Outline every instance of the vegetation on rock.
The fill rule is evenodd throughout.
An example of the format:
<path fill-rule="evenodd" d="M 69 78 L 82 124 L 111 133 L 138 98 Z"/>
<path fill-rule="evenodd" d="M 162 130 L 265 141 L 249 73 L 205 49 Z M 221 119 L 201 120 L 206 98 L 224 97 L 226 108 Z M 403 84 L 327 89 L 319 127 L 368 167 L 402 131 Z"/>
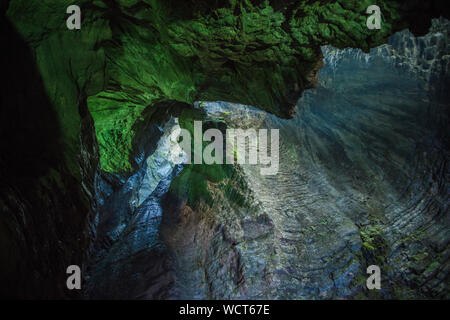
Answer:
<path fill-rule="evenodd" d="M 412 21 L 419 27 L 429 22 L 429 16 L 438 12 L 440 1 L 422 2 L 407 2 L 377 1 L 383 14 L 382 30 L 369 30 L 366 26 L 366 8 L 372 4 L 370 0 L 310 1 L 245 0 L 199 1 L 155 0 L 135 1 L 113 0 L 79 1 L 82 13 L 82 26 L 80 31 L 72 31 L 65 28 L 66 10 L 72 1 L 54 1 L 48 0 L 31 3 L 17 0 L 11 0 L 6 15 L 35 51 L 37 62 L 63 131 L 66 159 L 75 174 L 74 154 L 78 151 L 79 124 L 78 103 L 87 98 L 88 108 L 94 118 L 102 169 L 109 172 L 130 172 L 134 123 L 139 120 L 144 109 L 162 101 L 169 100 L 191 103 L 197 100 L 221 100 L 253 105 L 282 117 L 292 117 L 292 108 L 303 90 L 311 86 L 309 74 L 321 58 L 320 46 L 328 44 L 341 48 L 351 46 L 367 50 L 382 43 L 395 31 L 409 26 Z M 422 19 L 414 21 L 414 14 L 422 14 Z"/>

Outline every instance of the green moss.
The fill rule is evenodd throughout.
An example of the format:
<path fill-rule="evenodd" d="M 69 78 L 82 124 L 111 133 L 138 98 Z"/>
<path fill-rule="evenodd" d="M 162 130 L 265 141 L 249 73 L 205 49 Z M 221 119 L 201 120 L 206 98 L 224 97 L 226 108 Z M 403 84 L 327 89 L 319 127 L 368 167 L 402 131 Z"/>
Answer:
<path fill-rule="evenodd" d="M 191 164 L 186 167 L 183 170 L 171 183 L 170 191 L 172 192 L 181 198 L 186 198 L 188 205 L 194 207 L 199 204 L 200 201 L 210 205 L 212 204 L 213 199 L 208 189 L 208 182 L 214 183 L 218 183 L 231 176 L 232 170 L 231 165 L 219 165 L 215 164 L 211 165 L 199 165 Z"/>
<path fill-rule="evenodd" d="M 66 158 L 73 173 L 76 174 L 75 154 L 79 148 L 79 122 L 78 105 L 81 97 L 88 97 L 88 107 L 94 118 L 100 149 L 102 170 L 113 172 L 127 172 L 131 170 L 130 156 L 134 134 L 133 128 L 144 109 L 164 100 L 175 100 L 188 103 L 200 100 L 221 100 L 252 105 L 283 117 L 289 117 L 291 108 L 303 88 L 308 87 L 308 75 L 320 57 L 320 45 L 331 44 L 340 48 L 351 46 L 366 50 L 382 43 L 396 30 L 406 27 L 410 19 L 411 8 L 389 1 L 378 1 L 384 18 L 381 30 L 368 30 L 365 24 L 367 17 L 365 9 L 372 4 L 370 0 L 358 1 L 263 1 L 235 0 L 214 2 L 187 0 L 181 3 L 174 0 L 77 1 L 82 10 L 82 28 L 78 31 L 70 31 L 65 27 L 66 9 L 72 2 L 46 0 L 35 2 L 11 0 L 6 14 L 35 50 L 46 87 L 58 113 L 67 149 Z"/>
<path fill-rule="evenodd" d="M 364 247 L 370 250 L 376 250 L 376 241 L 382 234 L 382 229 L 378 226 L 367 226 L 369 227 L 364 227 L 360 229 L 360 236 Z"/>
<path fill-rule="evenodd" d="M 426 274 L 432 273 L 433 272 L 440 267 L 440 262 L 438 261 L 432 261 L 434 262 L 430 263 L 424 272 Z"/>
<path fill-rule="evenodd" d="M 213 199 L 208 188 L 208 183 L 218 184 L 227 181 L 233 176 L 234 170 L 234 165 L 218 164 L 194 164 L 192 163 L 187 165 L 177 177 L 171 183 L 170 191 L 182 198 L 186 198 L 189 205 L 195 207 L 200 202 L 211 204 Z M 178 120 L 181 127 L 187 130 L 194 136 L 194 121 L 204 120 L 204 116 L 199 110 L 193 109 L 183 109 Z M 213 127 L 220 128 L 220 123 L 213 121 L 203 121 L 203 128 L 209 128 Z M 204 148 L 208 143 L 204 141 L 202 148 L 202 153 Z M 192 145 L 190 149 L 194 150 L 194 141 L 191 141 Z"/>
<path fill-rule="evenodd" d="M 102 92 L 99 94 L 88 98 L 88 102 L 94 122 L 100 154 L 100 163 L 103 170 L 111 172 L 127 172 L 132 170 L 130 158 L 132 152 L 133 138 L 135 133 L 133 129 L 137 121 L 142 120 L 141 115 L 145 107 L 138 104 L 129 104 L 127 109 L 122 107 L 116 99 L 118 95 L 112 96 Z"/>

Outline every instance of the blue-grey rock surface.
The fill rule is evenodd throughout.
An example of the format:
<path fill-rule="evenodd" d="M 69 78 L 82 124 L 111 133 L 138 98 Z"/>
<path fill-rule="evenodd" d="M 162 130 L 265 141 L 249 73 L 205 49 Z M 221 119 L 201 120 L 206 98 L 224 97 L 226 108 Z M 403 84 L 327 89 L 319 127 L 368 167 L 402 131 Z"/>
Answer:
<path fill-rule="evenodd" d="M 210 119 L 221 119 L 231 128 L 280 129 L 279 173 L 271 176 L 260 175 L 261 165 L 236 165 L 233 182 L 241 197 L 239 203 L 226 198 L 222 184 L 207 184 L 214 199 L 193 209 L 178 199 L 166 195 L 171 180 L 181 168 L 167 161 L 168 125 L 164 128 L 155 150 L 139 161 L 139 168 L 134 176 L 108 181 L 99 177 L 97 195 L 100 205 L 97 247 L 87 282 L 90 288 L 88 296 L 96 298 L 271 299 L 398 298 L 449 298 L 449 154 L 448 116 L 449 112 L 449 21 L 435 19 L 428 35 L 416 38 L 407 31 L 394 34 L 387 44 L 365 53 L 358 49 L 339 49 L 323 46 L 324 61 L 317 88 L 306 91 L 297 104 L 297 113 L 293 120 L 283 120 L 252 107 L 223 102 L 202 102 L 201 107 Z M 366 267 L 373 264 L 381 266 L 381 290 L 369 291 L 366 287 Z"/>

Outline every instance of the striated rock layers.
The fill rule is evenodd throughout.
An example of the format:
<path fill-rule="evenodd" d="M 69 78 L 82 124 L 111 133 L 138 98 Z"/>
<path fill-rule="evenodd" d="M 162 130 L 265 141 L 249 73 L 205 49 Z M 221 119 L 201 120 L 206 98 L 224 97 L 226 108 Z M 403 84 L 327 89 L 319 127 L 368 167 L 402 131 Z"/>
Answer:
<path fill-rule="evenodd" d="M 377 1 L 383 13 L 383 27 L 379 32 L 365 28 L 365 10 L 372 1 L 267 1 L 251 0 L 209 1 L 147 0 L 143 1 L 89 0 L 78 1 L 82 14 L 81 31 L 66 29 L 66 9 L 73 1 L 33 1 L 9 0 L 1 2 L 0 9 L 5 58 L 0 61 L 8 81 L 1 89 L 1 136 L 0 253 L 1 257 L 0 288 L 1 296 L 28 298 L 78 298 L 81 294 L 103 297 L 109 285 L 99 286 L 95 293 L 91 279 L 102 281 L 125 273 L 126 267 L 119 265 L 102 279 L 96 276 L 102 270 L 101 259 L 118 260 L 107 252 L 110 248 L 123 255 L 117 241 L 128 245 L 134 231 L 130 221 L 149 221 L 148 235 L 157 229 L 159 216 L 143 214 L 138 220 L 133 214 L 148 203 L 146 195 L 160 191 L 157 203 L 163 203 L 159 238 L 165 243 L 164 256 L 175 260 L 151 271 L 141 270 L 148 280 L 158 270 L 165 271 L 184 261 L 189 271 L 189 254 L 207 257 L 210 249 L 186 250 L 186 256 L 173 257 L 171 251 L 187 239 L 167 239 L 170 229 L 178 220 L 181 207 L 189 227 L 203 226 L 205 235 L 197 244 L 206 248 L 207 238 L 221 253 L 223 243 L 214 228 L 224 222 L 188 212 L 204 212 L 197 207 L 205 205 L 205 212 L 210 212 L 216 202 L 212 186 L 223 184 L 224 206 L 253 207 L 248 197 L 252 194 L 242 168 L 211 166 L 185 166 L 168 186 L 170 165 L 160 163 L 167 171 L 157 173 L 145 171 L 161 158 L 149 158 L 155 152 L 164 125 L 171 117 L 178 118 L 180 126 L 189 127 L 193 118 L 206 116 L 192 109 L 192 102 L 221 100 L 251 105 L 283 118 L 293 117 L 293 107 L 304 89 L 314 86 L 321 58 L 320 46 L 332 45 L 338 48 L 355 47 L 366 51 L 385 42 L 388 36 L 407 27 L 416 35 L 427 33 L 431 17 L 445 16 L 443 1 Z M 245 268 L 234 267 L 218 272 L 231 281 L 221 289 L 207 291 L 202 283 L 223 279 L 198 270 L 191 274 L 201 280 L 195 280 L 174 271 L 174 286 L 163 285 L 167 290 L 148 290 L 148 282 L 140 289 L 124 285 L 123 297 L 174 297 L 183 294 L 194 297 L 213 296 L 264 295 L 261 284 L 252 286 Z M 66 267 L 71 264 L 81 265 L 87 283 L 86 293 L 65 290 Z M 276 234 L 278 225 L 269 215 L 249 223 L 249 238 L 270 230 Z M 234 248 L 223 257 L 225 265 L 244 266 L 239 252 Z M 121 202 L 106 211 L 110 199 L 121 197 L 133 197 L 137 204 L 129 207 L 129 201 Z M 177 290 L 183 284 L 199 283 L 198 289 Z M 136 179 L 129 193 L 124 187 L 133 175 Z M 208 125 L 223 127 L 223 122 L 213 118 Z M 130 236 L 127 241 L 119 236 L 126 230 Z M 445 122 L 444 113 L 431 113 Z M 154 261 L 143 254 L 144 263 Z M 262 283 L 261 276 L 255 277 L 255 283 Z M 130 279 L 136 279 L 130 266 Z M 440 138 L 445 137 L 445 130 L 440 130 Z M 121 296 L 112 290 L 109 296 Z M 259 218 L 258 209 L 251 209 Z M 98 270 L 91 262 L 98 261 Z M 276 264 L 267 270 L 277 270 Z M 444 98 L 447 91 L 440 89 Z"/>
<path fill-rule="evenodd" d="M 93 290 L 88 297 L 129 298 L 236 299 L 368 299 L 449 298 L 449 262 L 449 138 L 447 129 L 449 101 L 441 85 L 448 83 L 449 24 L 448 20 L 434 20 L 429 35 L 416 38 L 406 31 L 393 35 L 386 44 L 365 53 L 357 49 L 340 50 L 332 47 L 323 47 L 325 67 L 319 72 L 319 87 L 306 92 L 297 105 L 297 114 L 292 120 L 283 120 L 252 107 L 223 102 L 202 102 L 195 105 L 204 113 L 204 120 L 234 128 L 280 128 L 279 174 L 272 176 L 261 176 L 260 165 L 237 165 L 212 174 L 206 166 L 186 166 L 173 180 L 166 194 L 156 191 L 147 200 L 154 204 L 156 198 L 160 212 L 142 206 L 134 212 L 128 226 L 137 236 L 131 241 L 129 232 L 120 233 L 109 254 L 116 260 L 94 263 L 98 277 L 90 279 Z M 382 275 L 382 290 L 369 292 L 366 287 L 366 267 L 372 264 L 380 265 Z M 143 241 L 138 238 L 145 234 L 149 224 L 139 226 L 143 209 L 147 214 L 158 212 L 157 240 L 147 235 Z M 147 243 L 152 244 L 136 253 L 136 249 Z M 199 178 L 206 180 L 205 185 L 198 185 Z"/>

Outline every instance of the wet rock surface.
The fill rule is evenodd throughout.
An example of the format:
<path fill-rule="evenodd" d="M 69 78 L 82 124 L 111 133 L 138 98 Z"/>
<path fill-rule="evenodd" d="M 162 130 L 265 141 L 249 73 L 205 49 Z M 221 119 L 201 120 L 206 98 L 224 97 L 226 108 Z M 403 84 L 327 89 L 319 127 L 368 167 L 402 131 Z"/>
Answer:
<path fill-rule="evenodd" d="M 168 135 L 173 127 L 178 125 L 176 121 L 171 119 L 162 128 L 155 124 L 146 128 L 146 133 L 161 137 L 148 155 L 148 150 L 137 149 L 143 151 L 136 156 L 136 162 L 139 167 L 136 173 L 126 178 L 122 176 L 112 176 L 100 171 L 96 178 L 96 189 L 97 201 L 100 205 L 97 220 L 97 228 L 96 239 L 87 278 L 87 288 L 85 294 L 91 298 L 106 299 L 116 298 L 129 299 L 137 298 L 152 299 L 162 299 L 170 297 L 170 284 L 174 281 L 171 269 L 170 257 L 165 253 L 165 244 L 160 240 L 159 230 L 162 212 L 160 201 L 161 197 L 166 193 L 174 176 L 180 171 L 181 167 L 170 160 L 171 142 Z"/>
<path fill-rule="evenodd" d="M 386 45 L 373 49 L 368 55 L 357 49 L 340 50 L 323 46 L 325 67 L 320 70 L 318 87 L 307 92 L 297 105 L 297 114 L 293 120 L 283 120 L 252 107 L 222 102 L 204 102 L 197 106 L 205 110 L 209 119 L 219 119 L 232 128 L 276 128 L 280 130 L 279 173 L 272 176 L 261 176 L 260 165 L 238 165 L 226 182 L 206 182 L 212 199 L 195 204 L 167 188 L 176 171 L 159 180 L 158 187 L 133 210 L 125 210 L 129 216 L 121 228 L 116 229 L 109 246 L 103 246 L 88 283 L 92 289 L 90 297 L 129 298 L 239 299 L 296 299 L 377 298 L 397 299 L 414 298 L 449 298 L 449 218 L 448 214 L 449 190 L 448 98 L 441 86 L 448 81 L 448 21 L 435 21 L 429 35 L 416 38 L 405 32 L 394 35 Z M 380 265 L 382 275 L 382 288 L 379 292 L 366 290 L 366 267 L 372 264 Z M 104 203 L 128 203 L 131 196 L 111 194 Z M 127 190 L 136 195 L 148 189 L 137 183 Z M 159 169 L 148 166 L 145 175 L 155 177 Z M 433 56 L 425 49 L 433 45 Z"/>
<path fill-rule="evenodd" d="M 410 25 L 414 34 L 426 32 L 431 17 L 439 15 L 442 1 L 383 3 L 384 29 L 370 33 L 365 26 L 365 7 L 362 2 L 258 1 L 218 2 L 208 11 L 208 1 L 79 1 L 83 14 L 82 31 L 68 31 L 65 25 L 66 9 L 73 1 L 34 1 L 8 0 L 0 3 L 5 58 L 1 62 L 7 81 L 1 92 L 0 219 L 0 295 L 10 298 L 110 298 L 145 298 L 368 297 L 361 289 L 360 266 L 377 262 L 388 272 L 388 283 L 381 297 L 447 297 L 448 269 L 447 158 L 448 144 L 448 26 L 443 23 L 433 25 L 433 35 L 418 39 L 407 34 L 360 70 L 339 61 L 365 56 L 360 50 L 335 55 L 340 67 L 322 72 L 324 83 L 298 108 L 303 120 L 284 122 L 250 108 L 216 104 L 235 113 L 228 125 L 286 126 L 282 139 L 283 156 L 293 158 L 283 164 L 279 177 L 261 178 L 255 167 L 195 168 L 187 166 L 177 175 L 178 168 L 167 164 L 159 146 L 165 121 L 146 123 L 147 113 L 156 112 L 158 104 L 190 104 L 197 100 L 225 100 L 251 104 L 282 117 L 293 117 L 292 107 L 304 89 L 314 86 L 321 61 L 319 46 L 328 42 L 340 48 L 351 46 L 365 50 L 384 42 L 387 36 Z M 85 291 L 68 291 L 65 285 L 67 265 L 81 265 Z M 321 227 L 330 224 L 330 243 L 316 235 L 318 220 Z M 409 74 L 398 77 L 391 72 L 400 68 Z M 359 104 L 344 111 L 348 100 Z M 222 121 L 211 115 L 211 126 Z M 381 88 L 390 94 L 379 100 Z M 331 216 L 330 223 L 315 217 Z M 373 81 L 366 84 L 368 69 Z"/>

